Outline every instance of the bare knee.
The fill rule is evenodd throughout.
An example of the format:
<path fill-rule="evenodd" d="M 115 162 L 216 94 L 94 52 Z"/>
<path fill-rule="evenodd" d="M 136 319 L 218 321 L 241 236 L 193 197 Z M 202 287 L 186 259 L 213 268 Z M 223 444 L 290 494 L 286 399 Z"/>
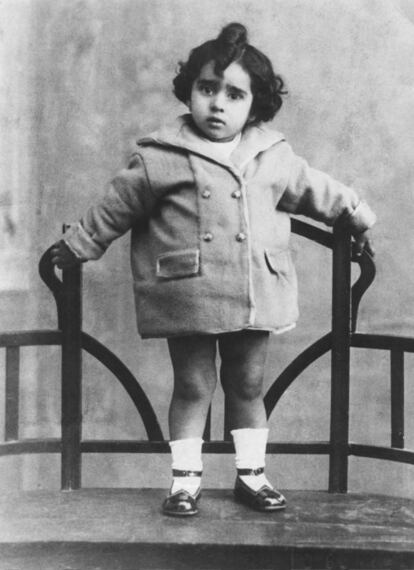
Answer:
<path fill-rule="evenodd" d="M 245 382 L 235 389 L 235 392 L 238 398 L 244 401 L 254 401 L 258 399 L 262 398 L 262 382 L 258 383 L 253 383 Z"/>
<path fill-rule="evenodd" d="M 174 374 L 174 398 L 189 402 L 201 402 L 211 398 L 215 389 L 217 376 L 215 363 L 216 347 L 216 339 L 212 336 L 207 335 L 203 336 L 197 336 L 181 337 L 169 339 L 168 343 Z"/>
<path fill-rule="evenodd" d="M 222 336 L 219 343 L 221 360 L 222 362 L 220 375 L 223 388 L 227 396 L 248 402 L 262 398 L 262 389 L 269 334 L 265 331 L 240 331 L 240 332 Z"/>
<path fill-rule="evenodd" d="M 256 400 L 262 398 L 263 378 L 263 367 L 259 365 L 255 366 L 250 365 L 247 370 L 229 366 L 223 366 L 221 372 L 221 379 L 224 391 L 227 396 L 231 398 L 236 398 L 247 402 Z"/>
<path fill-rule="evenodd" d="M 216 384 L 216 379 L 214 376 L 207 378 L 204 376 L 197 376 L 188 377 L 180 375 L 176 375 L 174 379 L 174 397 L 189 402 L 201 402 L 212 398 Z"/>

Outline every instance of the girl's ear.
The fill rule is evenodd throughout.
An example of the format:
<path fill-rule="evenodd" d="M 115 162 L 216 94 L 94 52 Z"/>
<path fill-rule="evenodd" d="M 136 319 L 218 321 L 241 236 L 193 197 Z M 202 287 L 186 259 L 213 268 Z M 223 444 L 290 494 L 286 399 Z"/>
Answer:
<path fill-rule="evenodd" d="M 248 118 L 246 122 L 246 126 L 249 126 L 255 123 L 256 121 L 256 117 L 254 113 L 250 113 Z"/>
<path fill-rule="evenodd" d="M 256 122 L 256 115 L 254 111 L 253 110 L 253 105 L 252 103 L 247 121 L 246 120 L 246 125 L 251 125 Z"/>

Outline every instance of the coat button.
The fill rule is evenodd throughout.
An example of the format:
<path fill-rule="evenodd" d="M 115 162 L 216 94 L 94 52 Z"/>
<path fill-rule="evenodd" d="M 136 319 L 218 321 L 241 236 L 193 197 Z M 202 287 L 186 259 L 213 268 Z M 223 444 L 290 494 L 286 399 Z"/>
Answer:
<path fill-rule="evenodd" d="M 231 197 L 232 197 L 236 199 L 240 199 L 242 194 L 240 190 L 236 190 L 231 193 Z"/>
<path fill-rule="evenodd" d="M 202 197 L 206 199 L 210 198 L 211 194 L 210 190 L 206 189 L 201 193 Z"/>
<path fill-rule="evenodd" d="M 241 232 L 236 235 L 236 239 L 238 242 L 242 242 L 246 240 L 246 236 L 247 237 L 245 233 Z"/>
<path fill-rule="evenodd" d="M 205 232 L 207 233 L 203 234 L 202 239 L 207 242 L 211 242 L 213 239 L 213 234 L 209 232 Z"/>

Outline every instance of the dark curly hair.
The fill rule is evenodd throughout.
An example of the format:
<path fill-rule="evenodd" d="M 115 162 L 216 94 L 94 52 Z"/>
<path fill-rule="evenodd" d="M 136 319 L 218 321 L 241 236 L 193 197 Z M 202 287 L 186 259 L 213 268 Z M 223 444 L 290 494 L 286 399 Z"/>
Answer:
<path fill-rule="evenodd" d="M 211 61 L 215 61 L 215 72 L 220 78 L 224 71 L 233 62 L 237 61 L 250 76 L 253 99 L 251 115 L 254 123 L 269 121 L 276 115 L 283 103 L 282 96 L 286 94 L 283 79 L 274 73 L 272 64 L 266 55 L 248 43 L 247 30 L 241 23 L 231 23 L 224 27 L 218 37 L 214 40 L 210 40 L 193 49 L 190 53 L 188 61 L 179 63 L 179 71 L 173 81 L 174 93 L 179 100 L 186 104 L 190 99 L 193 82 L 197 79 L 203 66 Z"/>

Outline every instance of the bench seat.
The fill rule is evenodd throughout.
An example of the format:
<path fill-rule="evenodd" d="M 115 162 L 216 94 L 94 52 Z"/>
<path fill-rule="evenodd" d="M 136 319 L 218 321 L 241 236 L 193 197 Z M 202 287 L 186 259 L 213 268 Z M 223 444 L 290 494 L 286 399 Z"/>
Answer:
<path fill-rule="evenodd" d="M 283 512 L 270 514 L 254 512 L 234 502 L 231 490 L 205 489 L 200 504 L 200 515 L 183 520 L 163 516 L 159 510 L 166 491 L 159 489 L 98 489 L 87 488 L 77 491 L 32 491 L 23 493 L 3 495 L 0 501 L 0 570 L 74 570 L 217 569 L 250 569 L 361 568 L 414 568 L 414 501 L 402 498 L 367 494 L 335 494 L 322 491 L 285 491 L 289 507 Z"/>

